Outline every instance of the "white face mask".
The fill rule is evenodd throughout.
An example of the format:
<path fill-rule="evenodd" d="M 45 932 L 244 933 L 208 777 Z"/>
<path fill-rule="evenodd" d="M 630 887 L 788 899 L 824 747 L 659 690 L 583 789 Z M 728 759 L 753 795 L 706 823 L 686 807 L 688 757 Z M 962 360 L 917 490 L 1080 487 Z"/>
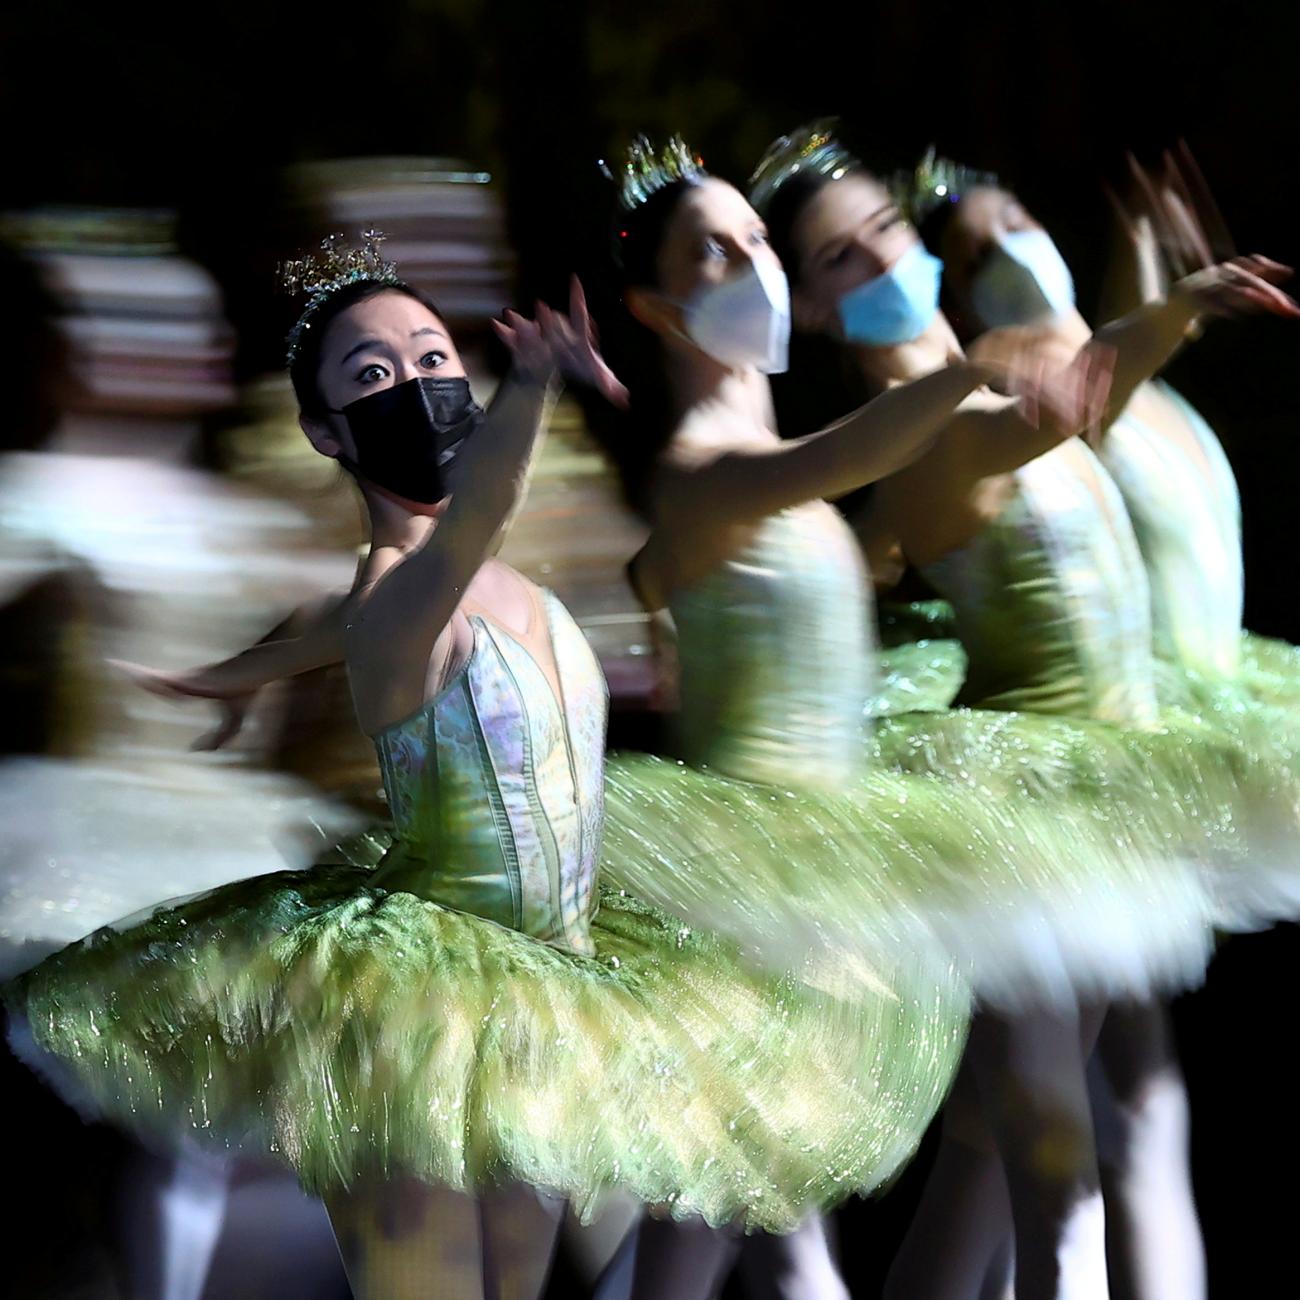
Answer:
<path fill-rule="evenodd" d="M 1069 269 L 1049 235 L 1043 229 L 1010 232 L 998 239 L 998 245 L 972 282 L 970 293 L 972 306 L 986 328 L 1028 325 L 1072 310 L 1075 304 L 1074 283 Z"/>
<path fill-rule="evenodd" d="M 716 285 L 703 287 L 683 305 L 685 333 L 696 346 L 722 364 L 735 367 L 753 366 L 765 374 L 782 373 L 787 369 L 791 318 L 790 295 L 787 277 L 779 267 L 768 262 L 751 262 L 744 271 Z"/>

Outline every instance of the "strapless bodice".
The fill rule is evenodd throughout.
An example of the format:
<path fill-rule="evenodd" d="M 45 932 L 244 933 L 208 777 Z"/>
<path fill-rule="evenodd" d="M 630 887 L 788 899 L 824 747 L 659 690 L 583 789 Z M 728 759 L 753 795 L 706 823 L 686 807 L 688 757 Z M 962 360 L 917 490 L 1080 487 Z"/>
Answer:
<path fill-rule="evenodd" d="M 473 649 L 453 679 L 415 714 L 377 735 L 375 742 L 397 840 L 374 876 L 374 884 L 417 894 L 444 905 L 479 915 L 571 951 L 591 952 L 588 929 L 599 850 L 603 801 L 603 755 L 607 702 L 604 677 L 582 633 L 557 598 L 546 592 L 542 602 L 557 670 L 559 692 L 522 641 L 482 615 L 472 615 Z"/>
<path fill-rule="evenodd" d="M 960 699 L 986 707 L 1089 717 L 1135 726 L 1150 725 L 1155 716 L 1149 592 L 1140 552 L 1120 494 L 1101 463 L 1081 444 L 1049 452 L 1016 471 L 1013 493 L 997 516 L 970 542 L 922 569 L 927 578 L 954 606 L 959 634 L 969 655 L 968 680 Z"/>
<path fill-rule="evenodd" d="M 875 684 L 875 644 L 871 595 L 858 543 L 837 513 L 820 502 L 766 517 L 744 549 L 706 576 L 674 594 L 668 603 L 677 628 L 681 686 L 682 748 L 687 760 L 744 780 L 773 784 L 839 785 L 861 769 L 865 751 L 866 706 Z"/>
<path fill-rule="evenodd" d="M 1129 408 L 1109 429 L 1100 455 L 1123 495 L 1147 569 L 1151 589 L 1154 644 L 1159 655 L 1202 672 L 1231 676 L 1238 668 L 1244 591 L 1240 503 L 1236 481 L 1221 444 L 1206 422 L 1182 397 L 1165 384 L 1154 384 L 1162 397 L 1176 407 L 1195 446 L 1191 449 L 1139 419 Z"/>

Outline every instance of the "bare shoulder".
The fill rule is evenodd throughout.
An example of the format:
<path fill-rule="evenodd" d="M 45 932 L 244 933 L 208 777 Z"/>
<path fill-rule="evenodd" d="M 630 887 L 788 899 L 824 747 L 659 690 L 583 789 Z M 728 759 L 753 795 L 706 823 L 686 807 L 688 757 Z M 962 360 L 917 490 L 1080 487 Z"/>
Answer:
<path fill-rule="evenodd" d="M 484 562 L 471 580 L 462 602 L 486 611 L 491 617 L 508 628 L 524 630 L 529 626 L 538 588 L 532 581 L 512 566 L 495 557 Z"/>

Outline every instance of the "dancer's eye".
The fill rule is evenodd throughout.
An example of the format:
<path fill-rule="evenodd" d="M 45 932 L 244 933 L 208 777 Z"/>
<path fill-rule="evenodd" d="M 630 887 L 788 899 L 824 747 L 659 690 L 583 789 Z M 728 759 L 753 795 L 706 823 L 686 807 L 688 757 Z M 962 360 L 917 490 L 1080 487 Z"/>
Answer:
<path fill-rule="evenodd" d="M 444 364 L 447 360 L 446 354 L 436 350 L 431 350 L 420 359 L 420 365 L 426 369 L 435 369 Z"/>
<path fill-rule="evenodd" d="M 355 377 L 355 382 L 366 384 L 372 384 L 386 377 L 388 372 L 384 367 L 376 363 L 372 363 L 362 369 Z"/>

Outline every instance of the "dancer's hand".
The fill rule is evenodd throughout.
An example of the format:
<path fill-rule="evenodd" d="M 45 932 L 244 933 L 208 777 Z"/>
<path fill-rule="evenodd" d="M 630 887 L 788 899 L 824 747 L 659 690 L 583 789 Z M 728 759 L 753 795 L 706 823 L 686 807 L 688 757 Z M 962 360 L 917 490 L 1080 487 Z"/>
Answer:
<path fill-rule="evenodd" d="M 1238 256 L 1235 244 L 1201 170 L 1185 141 L 1179 141 L 1173 150 L 1164 150 L 1159 168 L 1145 169 L 1131 154 L 1127 156 L 1129 180 L 1125 196 L 1122 200 L 1112 191 L 1106 190 L 1118 220 L 1130 239 L 1137 240 L 1145 256 L 1153 243 L 1161 256 L 1168 279 L 1175 280 Z"/>
<path fill-rule="evenodd" d="M 1288 318 L 1300 318 L 1300 305 L 1278 287 L 1292 276 L 1293 269 L 1258 254 L 1234 258 L 1184 276 L 1172 285 L 1169 294 L 1170 303 L 1181 303 L 1195 313 L 1222 316 L 1234 316 L 1257 312 L 1264 312 Z"/>
<path fill-rule="evenodd" d="M 991 382 L 1001 391 L 1018 399 L 1021 416 L 1030 426 L 1063 439 L 1080 433 L 1094 439 L 1101 424 L 1109 396 L 1114 363 L 1113 349 L 1095 343 L 1075 353 L 1065 362 L 1038 348 L 1024 349 L 1004 364 L 984 363 L 1001 371 Z"/>
<path fill-rule="evenodd" d="M 256 695 L 255 691 L 235 691 L 223 684 L 219 676 L 210 669 L 198 669 L 187 672 L 169 673 L 125 661 L 109 660 L 110 665 L 124 673 L 138 686 L 156 695 L 174 700 L 198 698 L 211 700 L 218 710 L 218 723 L 192 743 L 191 749 L 197 752 L 214 751 L 225 746 L 240 733 Z"/>
<path fill-rule="evenodd" d="M 571 280 L 569 316 L 557 312 L 539 301 L 534 322 L 511 310 L 504 313 L 504 321 L 493 321 L 497 335 L 510 351 L 514 368 L 526 377 L 542 383 L 555 371 L 574 381 L 592 386 L 615 406 L 627 406 L 627 390 L 604 361 L 597 348 L 594 330 L 580 283 L 575 275 Z"/>
<path fill-rule="evenodd" d="M 1148 199 L 1153 187 L 1133 155 L 1128 154 L 1129 178 L 1122 191 L 1103 184 L 1103 191 L 1112 211 L 1116 236 L 1107 276 L 1111 300 L 1107 305 L 1112 315 L 1119 316 L 1141 305 L 1162 299 L 1166 293 L 1167 282 L 1160 241 Z"/>

